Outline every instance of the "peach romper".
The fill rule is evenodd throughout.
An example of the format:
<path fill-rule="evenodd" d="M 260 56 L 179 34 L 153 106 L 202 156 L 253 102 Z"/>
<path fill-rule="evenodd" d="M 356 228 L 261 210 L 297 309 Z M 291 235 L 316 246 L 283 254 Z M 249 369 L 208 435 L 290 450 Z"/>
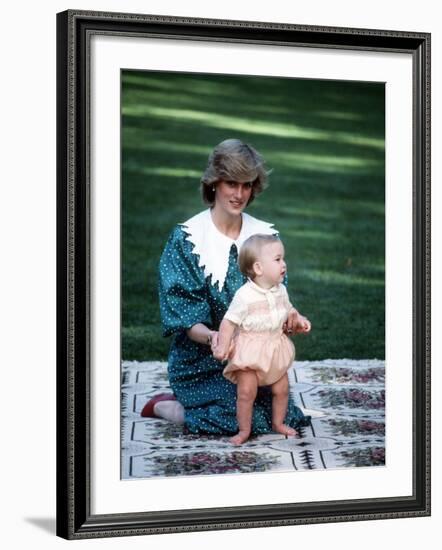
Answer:
<path fill-rule="evenodd" d="M 262 288 L 249 279 L 236 293 L 224 317 L 235 324 L 238 328 L 234 337 L 234 346 L 230 353 L 227 365 L 222 374 L 233 383 L 237 383 L 237 370 L 255 369 L 259 386 L 272 385 L 283 376 L 291 366 L 295 356 L 295 347 L 291 340 L 284 334 L 282 327 L 292 306 L 285 286 L 281 284 L 268 289 Z"/>

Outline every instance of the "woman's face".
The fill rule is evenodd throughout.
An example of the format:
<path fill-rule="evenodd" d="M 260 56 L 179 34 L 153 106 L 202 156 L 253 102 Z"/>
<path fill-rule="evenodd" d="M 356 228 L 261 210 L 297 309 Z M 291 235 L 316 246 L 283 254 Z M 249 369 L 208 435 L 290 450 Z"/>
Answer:
<path fill-rule="evenodd" d="M 239 215 L 246 207 L 252 194 L 253 188 L 253 182 L 238 182 L 221 180 L 216 184 L 215 197 L 215 207 L 222 210 L 231 215 Z"/>

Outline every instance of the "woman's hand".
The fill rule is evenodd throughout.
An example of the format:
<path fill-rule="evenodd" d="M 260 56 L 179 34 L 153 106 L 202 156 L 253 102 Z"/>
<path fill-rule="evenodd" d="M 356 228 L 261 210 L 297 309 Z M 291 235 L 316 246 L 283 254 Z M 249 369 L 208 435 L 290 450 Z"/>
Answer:
<path fill-rule="evenodd" d="M 190 328 L 185 331 L 189 339 L 200 344 L 206 345 L 211 347 L 211 352 L 217 346 L 218 342 L 218 332 L 211 330 L 205 325 L 201 323 L 197 323 Z"/>
<path fill-rule="evenodd" d="M 216 331 L 211 331 L 210 338 L 210 345 L 212 353 L 214 353 L 218 346 L 218 339 L 219 333 Z"/>
<path fill-rule="evenodd" d="M 234 342 L 233 342 L 235 330 L 237 329 L 237 325 L 224 317 L 221 323 L 218 332 L 215 332 L 215 336 L 211 340 L 211 347 L 214 357 L 219 361 L 225 361 L 228 359 L 233 347 Z"/>
<path fill-rule="evenodd" d="M 234 348 L 234 343 L 235 342 L 231 341 L 228 347 L 221 345 L 219 341 L 219 333 L 214 331 L 211 342 L 211 348 L 214 358 L 221 362 L 227 361 Z"/>

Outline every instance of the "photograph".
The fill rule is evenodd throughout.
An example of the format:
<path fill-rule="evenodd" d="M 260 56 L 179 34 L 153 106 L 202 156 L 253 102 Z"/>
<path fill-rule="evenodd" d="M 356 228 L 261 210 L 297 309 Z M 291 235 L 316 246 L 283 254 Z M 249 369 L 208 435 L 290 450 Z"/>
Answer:
<path fill-rule="evenodd" d="M 419 517 L 430 515 L 430 294 L 429 289 L 430 35 L 426 33 L 297 25 L 136 14 L 68 10 L 57 15 L 57 535 L 71 539 Z"/>
<path fill-rule="evenodd" d="M 230 474 L 384 466 L 386 453 L 385 442 L 385 83 L 367 82 L 121 70 L 121 238 L 122 479 L 174 476 Z"/>
<path fill-rule="evenodd" d="M 441 2 L 370 2 L 365 10 L 348 0 L 254 2 L 191 0 L 118 0 L 38 3 L 29 1 L 5 4 L 2 33 L 4 85 L 0 87 L 4 152 L 2 163 L 2 299 L 5 381 L 13 375 L 3 402 L 2 548 L 50 550 L 103 547 L 107 550 L 238 549 L 372 550 L 376 546 L 415 550 L 442 538 L 442 400 L 436 394 L 442 386 L 442 187 L 442 49 Z"/>

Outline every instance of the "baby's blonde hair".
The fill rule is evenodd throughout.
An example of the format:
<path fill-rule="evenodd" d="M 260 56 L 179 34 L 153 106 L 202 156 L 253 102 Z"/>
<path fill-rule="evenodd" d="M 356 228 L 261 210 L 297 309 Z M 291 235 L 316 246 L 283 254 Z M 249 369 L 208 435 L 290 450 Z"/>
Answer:
<path fill-rule="evenodd" d="M 264 245 L 277 242 L 281 242 L 278 236 L 266 234 L 254 234 L 245 240 L 240 251 L 238 261 L 240 271 L 246 276 L 253 280 L 255 278 L 256 274 L 253 268 L 254 264 L 258 259 Z"/>

